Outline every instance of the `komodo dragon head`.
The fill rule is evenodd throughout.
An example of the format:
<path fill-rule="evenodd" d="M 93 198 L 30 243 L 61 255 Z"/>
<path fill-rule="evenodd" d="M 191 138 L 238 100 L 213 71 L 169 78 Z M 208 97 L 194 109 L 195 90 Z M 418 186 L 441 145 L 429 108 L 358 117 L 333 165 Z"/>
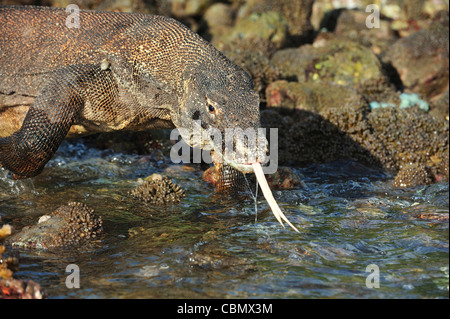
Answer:
<path fill-rule="evenodd" d="M 266 180 L 260 163 L 264 163 L 266 159 L 265 154 L 267 147 L 267 141 L 265 137 L 258 137 L 254 144 L 246 143 L 235 135 L 231 136 L 232 146 L 227 141 L 227 130 L 234 129 L 249 130 L 254 132 L 254 138 L 260 125 L 259 96 L 253 89 L 253 83 L 251 77 L 242 69 L 231 62 L 223 56 L 207 67 L 200 67 L 193 69 L 188 69 L 183 86 L 183 96 L 181 100 L 179 114 L 174 116 L 174 122 L 185 142 L 192 146 L 199 146 L 204 149 L 212 148 L 214 152 L 213 160 L 216 165 L 218 159 L 244 173 L 254 172 L 265 197 L 278 221 L 283 225 L 282 219 L 298 233 L 297 228 L 287 219 L 274 199 Z M 194 132 L 199 129 L 198 125 L 205 131 L 210 130 L 209 136 L 213 135 L 213 140 L 206 138 L 195 141 Z M 226 148 L 231 146 L 232 152 L 228 153 Z M 211 134 L 211 130 L 215 132 L 219 134 Z"/>
<path fill-rule="evenodd" d="M 218 60 L 211 65 L 188 70 L 184 85 L 183 95 L 179 108 L 178 121 L 174 121 L 176 126 L 185 130 L 179 130 L 185 142 L 191 146 L 213 150 L 213 161 L 227 164 L 244 173 L 253 172 L 252 161 L 264 162 L 267 145 L 265 136 L 256 136 L 260 125 L 259 96 L 254 90 L 252 79 L 248 73 L 221 55 Z M 254 144 L 245 142 L 235 134 L 239 129 L 246 133 L 248 138 L 258 138 Z M 203 138 L 193 136 L 193 133 L 203 131 Z M 230 135 L 235 144 L 226 144 Z"/>

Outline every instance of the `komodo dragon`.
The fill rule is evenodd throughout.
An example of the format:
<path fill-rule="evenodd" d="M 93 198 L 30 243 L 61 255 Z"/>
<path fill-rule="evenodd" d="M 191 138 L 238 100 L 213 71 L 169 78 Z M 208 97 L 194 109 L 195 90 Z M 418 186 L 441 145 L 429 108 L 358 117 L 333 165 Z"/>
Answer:
<path fill-rule="evenodd" d="M 244 70 L 230 61 L 209 43 L 177 21 L 167 17 L 138 14 L 86 11 L 79 11 L 79 28 L 70 28 L 65 24 L 69 14 L 63 9 L 57 8 L 2 6 L 0 10 L 0 94 L 6 98 L 19 95 L 34 98 L 20 129 L 9 136 L 0 138 L 0 165 L 13 172 L 15 178 L 27 178 L 39 174 L 62 142 L 72 125 L 78 125 L 88 132 L 99 132 L 172 127 L 194 129 L 194 121 L 200 121 L 203 129 L 213 127 L 223 132 L 227 128 L 259 128 L 259 96 L 253 89 L 252 79 Z M 225 162 L 242 172 L 253 172 L 254 163 L 237 163 L 225 158 Z"/>

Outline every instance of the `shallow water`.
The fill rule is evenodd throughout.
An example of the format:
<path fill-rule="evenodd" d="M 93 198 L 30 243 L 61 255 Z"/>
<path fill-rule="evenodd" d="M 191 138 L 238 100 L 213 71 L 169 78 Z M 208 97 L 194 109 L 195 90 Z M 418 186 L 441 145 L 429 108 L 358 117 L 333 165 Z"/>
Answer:
<path fill-rule="evenodd" d="M 156 160 L 150 156 L 126 155 L 89 148 L 80 141 L 66 141 L 41 175 L 31 180 L 11 181 L 4 170 L 0 172 L 0 216 L 18 230 L 23 226 L 36 223 L 39 217 L 70 201 L 84 202 L 104 218 L 104 232 L 101 241 L 92 245 L 58 251 L 20 250 L 20 269 L 14 276 L 20 279 L 31 279 L 43 286 L 50 298 L 331 298 L 448 298 L 449 272 L 448 182 L 409 189 L 395 189 L 391 188 L 392 176 L 346 161 L 294 169 L 305 183 L 305 188 L 274 192 L 275 197 L 287 216 L 300 230 L 299 234 L 278 224 L 263 197 L 259 198 L 257 215 L 252 196 L 233 197 L 215 194 L 213 188 L 202 181 L 200 167 L 178 165 Z M 178 206 L 154 207 L 128 197 L 126 193 L 139 184 L 139 179 L 155 172 L 168 175 L 185 189 L 187 195 Z M 74 263 L 80 268 L 80 288 L 66 288 L 66 266 Z M 366 277 L 377 274 L 365 269 L 373 264 L 379 269 L 379 288 L 367 288 Z M 369 277 L 369 285 L 375 281 Z"/>

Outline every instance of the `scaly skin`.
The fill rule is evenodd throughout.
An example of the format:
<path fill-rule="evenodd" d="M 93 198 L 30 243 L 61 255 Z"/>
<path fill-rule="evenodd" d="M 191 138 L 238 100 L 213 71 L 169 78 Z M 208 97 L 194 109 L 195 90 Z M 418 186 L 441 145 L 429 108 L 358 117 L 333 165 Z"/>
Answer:
<path fill-rule="evenodd" d="M 231 62 L 210 44 L 175 20 L 167 17 L 123 13 L 80 11 L 80 28 L 68 28 L 65 23 L 69 14 L 63 9 L 32 7 L 0 7 L 0 100 L 13 96 L 33 97 L 33 101 L 20 130 L 7 137 L 0 138 L 0 165 L 14 173 L 15 178 L 27 178 L 39 174 L 57 149 L 72 125 L 80 125 L 88 132 L 102 132 L 118 130 L 136 130 L 173 127 L 193 129 L 195 121 L 201 121 L 202 128 L 216 128 L 223 132 L 227 128 L 240 127 L 244 129 L 259 127 L 259 98 L 253 87 L 252 79 L 244 70 Z M 244 172 L 251 172 L 251 166 L 229 162 L 237 169 Z"/>

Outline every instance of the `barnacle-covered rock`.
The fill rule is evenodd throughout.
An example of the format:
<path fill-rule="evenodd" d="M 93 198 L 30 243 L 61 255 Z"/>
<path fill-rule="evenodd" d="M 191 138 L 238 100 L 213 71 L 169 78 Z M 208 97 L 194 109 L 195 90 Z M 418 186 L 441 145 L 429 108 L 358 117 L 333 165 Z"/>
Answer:
<path fill-rule="evenodd" d="M 379 167 L 396 172 L 410 163 L 424 167 L 431 172 L 432 181 L 448 180 L 448 166 L 449 128 L 448 121 L 433 116 L 421 110 L 417 107 L 406 109 L 395 107 L 382 108 L 371 110 L 367 107 L 357 108 L 348 105 L 343 107 L 327 108 L 318 113 L 302 110 L 294 112 L 281 108 L 271 108 L 261 112 L 261 124 L 267 128 L 278 128 L 278 151 L 279 161 L 281 165 L 292 163 L 302 164 L 321 163 L 347 158 L 356 160 L 366 165 Z M 430 183 L 429 178 L 416 178 L 423 183 Z"/>
<path fill-rule="evenodd" d="M 36 248 L 47 249 L 64 247 L 68 247 L 82 243 L 97 238 L 102 231 L 102 226 L 103 222 L 101 217 L 95 214 L 94 210 L 82 203 L 76 202 L 70 202 L 66 205 L 60 206 L 52 214 L 41 216 L 37 224 L 32 226 L 24 227 L 20 233 L 14 235 L 8 240 L 13 246 L 17 246 L 29 248 Z"/>
<path fill-rule="evenodd" d="M 383 147 L 387 151 L 388 157 L 384 159 L 380 158 L 385 167 L 398 170 L 403 166 L 410 163 L 422 164 L 431 167 L 436 167 L 437 161 L 433 158 L 443 158 L 444 154 L 448 151 L 449 139 L 449 127 L 448 122 L 441 119 L 436 118 L 425 113 L 416 107 L 409 109 L 402 109 L 394 107 L 379 109 L 373 111 L 368 115 L 367 119 L 372 131 L 378 142 L 377 144 Z"/>
<path fill-rule="evenodd" d="M 165 205 L 179 203 L 180 201 L 185 195 L 184 191 L 181 186 L 175 183 L 166 177 L 162 177 L 158 175 L 151 179 L 146 181 L 141 185 L 130 191 L 128 194 L 147 203 L 158 205 Z"/>
<path fill-rule="evenodd" d="M 439 178 L 436 179 L 446 181 L 450 180 L 449 179 L 449 151 L 448 149 L 442 153 L 444 153 L 444 154 L 439 163 L 438 170 L 437 169 Z"/>
<path fill-rule="evenodd" d="M 324 163 L 345 158 L 352 158 L 370 166 L 381 166 L 365 147 L 353 139 L 351 135 L 361 136 L 369 144 L 374 141 L 370 138 L 370 130 L 363 111 L 357 111 L 353 108 L 347 107 L 341 108 L 330 108 L 329 112 L 339 118 L 343 125 L 342 129 L 322 115 L 315 112 L 300 110 L 284 116 L 272 109 L 268 109 L 261 112 L 261 124 L 267 128 L 278 128 L 278 156 L 280 165 L 293 164 L 308 165 L 312 163 Z"/>
<path fill-rule="evenodd" d="M 393 187 L 403 188 L 412 187 L 420 185 L 424 185 L 433 183 L 433 179 L 432 179 L 430 171 L 424 165 L 412 164 L 407 164 L 402 167 L 397 174 L 393 182 Z"/>

